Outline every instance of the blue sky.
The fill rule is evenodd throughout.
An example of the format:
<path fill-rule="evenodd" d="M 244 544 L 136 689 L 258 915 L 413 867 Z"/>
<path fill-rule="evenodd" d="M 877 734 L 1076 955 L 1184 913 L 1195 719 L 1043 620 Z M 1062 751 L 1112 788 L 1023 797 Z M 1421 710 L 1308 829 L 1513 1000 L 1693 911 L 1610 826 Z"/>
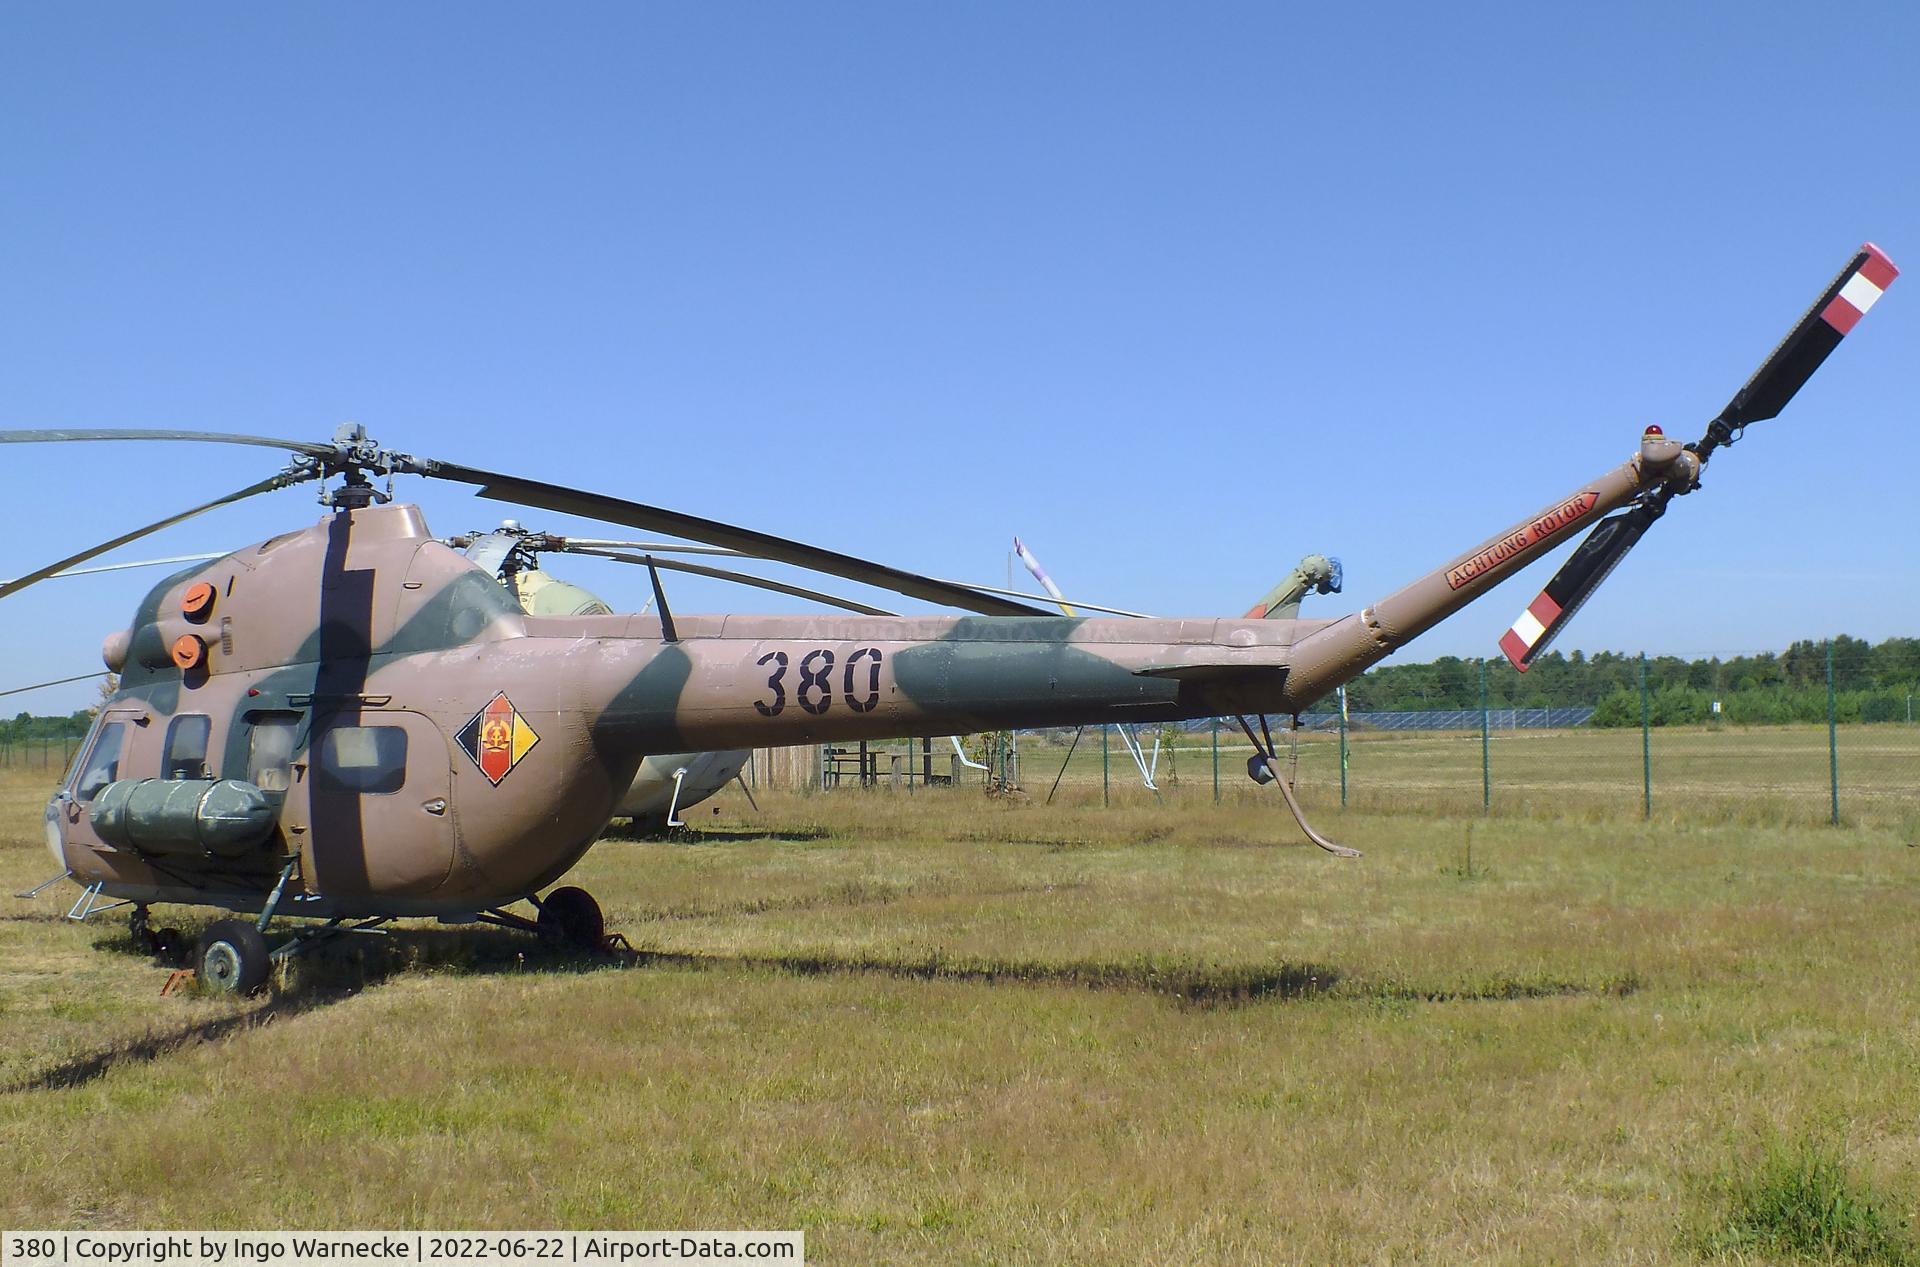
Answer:
<path fill-rule="evenodd" d="M 1920 269 L 1916 11 L 1894 7 L 1098 5 L 645 5 L 7 6 L 0 22 L 0 426 L 183 426 L 323 438 L 351 418 L 396 447 L 675 506 L 940 575 L 1000 582 L 1017 531 L 1070 594 L 1163 614 L 1237 613 L 1309 549 L 1344 558 L 1348 593 L 1307 609 L 1333 616 L 1398 586 L 1626 457 L 1645 423 L 1696 436 L 1863 238 Z M 1920 333 L 1920 280 L 1898 283 L 1785 413 L 1715 461 L 1703 495 L 1682 500 L 1563 636 L 1560 646 L 1698 654 L 1772 648 L 1802 636 L 1920 634 L 1913 350 Z M 263 475 L 276 459 L 248 450 L 60 446 L 0 453 L 12 531 L 0 540 L 0 577 Z M 47 583 L 0 602 L 0 628 L 20 682 L 88 671 L 151 577 Z M 320 515 L 298 489 L 215 514 L 128 549 L 128 558 L 232 548 Z M 1414 644 L 1405 658 L 1485 653 L 1552 570 L 1544 563 Z M 413 481 L 408 490 L 443 534 L 492 524 L 499 507 Z M 681 610 L 796 610 L 774 596 L 675 580 Z M 645 574 L 582 562 L 567 575 L 637 608 Z M 86 701 L 82 686 L 7 701 L 46 712 Z M 529 514 L 555 531 L 599 529 Z"/>

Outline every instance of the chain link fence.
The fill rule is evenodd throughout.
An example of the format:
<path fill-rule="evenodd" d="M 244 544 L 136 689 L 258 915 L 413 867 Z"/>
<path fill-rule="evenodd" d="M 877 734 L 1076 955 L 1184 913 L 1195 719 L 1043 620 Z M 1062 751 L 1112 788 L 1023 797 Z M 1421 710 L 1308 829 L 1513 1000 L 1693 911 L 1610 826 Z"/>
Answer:
<path fill-rule="evenodd" d="M 1454 661 L 1484 702 L 1472 708 L 1341 710 L 1338 697 L 1272 737 L 1308 809 L 1578 816 L 1601 822 L 1626 817 L 1765 825 L 1830 823 L 1897 827 L 1920 834 L 1920 723 L 1916 723 L 1916 687 L 1846 666 L 1850 639 L 1802 644 L 1798 662 L 1772 682 L 1754 681 L 1753 657 L 1727 656 L 1697 662 L 1620 656 L 1628 684 L 1597 699 L 1540 699 L 1543 688 L 1502 661 Z M 1254 747 L 1230 718 L 1181 726 L 1024 732 L 1014 737 L 1012 780 L 1030 797 L 1082 803 L 1199 803 L 1265 795 L 1246 775 Z M 1008 780 L 1003 763 L 977 777 L 990 784 Z M 1756 662 L 1778 667 L 1790 657 L 1762 656 Z"/>
<path fill-rule="evenodd" d="M 0 740 L 0 770 L 45 771 L 57 776 L 66 770 L 81 740 L 81 735 L 42 736 L 11 740 Z"/>

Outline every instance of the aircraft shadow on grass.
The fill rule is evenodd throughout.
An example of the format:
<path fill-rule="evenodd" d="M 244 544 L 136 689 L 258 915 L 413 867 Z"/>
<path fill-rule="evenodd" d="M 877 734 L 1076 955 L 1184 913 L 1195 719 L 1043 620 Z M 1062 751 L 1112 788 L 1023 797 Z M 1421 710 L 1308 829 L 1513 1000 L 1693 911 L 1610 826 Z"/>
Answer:
<path fill-rule="evenodd" d="M 326 944 L 290 963 L 272 997 L 239 1013 L 126 1039 L 71 1057 L 0 1090 L 0 1095 L 81 1087 L 122 1066 L 144 1064 L 201 1043 L 215 1042 L 329 1006 L 412 971 L 479 977 L 526 973 L 582 975 L 601 971 L 654 968 L 722 972 L 760 972 L 808 977 L 841 975 L 999 986 L 1047 986 L 1156 995 L 1184 1009 L 1230 1008 L 1272 1001 L 1304 1001 L 1329 997 L 1386 1005 L 1531 1000 L 1573 996 L 1624 997 L 1642 984 L 1632 975 L 1587 981 L 1493 976 L 1462 985 L 1429 985 L 1351 977 L 1331 965 L 1312 963 L 1245 964 L 1157 963 L 1147 958 L 1066 961 L 949 959 L 941 955 L 807 952 L 743 954 L 656 950 L 619 945 L 598 955 L 557 947 L 514 932 L 483 927 L 394 929 L 384 937 L 358 936 Z M 639 921 L 758 913 L 766 910 L 866 905 L 911 894 L 905 890 L 895 894 L 784 899 L 752 907 L 704 912 L 641 912 Z M 96 942 L 96 950 L 137 955 L 130 936 L 119 935 Z"/>
<path fill-rule="evenodd" d="M 834 834 L 826 828 L 777 829 L 733 829 L 702 827 L 653 828 L 624 828 L 606 830 L 599 838 L 601 842 L 613 844 L 642 843 L 694 844 L 773 841 L 806 843 L 829 839 Z"/>

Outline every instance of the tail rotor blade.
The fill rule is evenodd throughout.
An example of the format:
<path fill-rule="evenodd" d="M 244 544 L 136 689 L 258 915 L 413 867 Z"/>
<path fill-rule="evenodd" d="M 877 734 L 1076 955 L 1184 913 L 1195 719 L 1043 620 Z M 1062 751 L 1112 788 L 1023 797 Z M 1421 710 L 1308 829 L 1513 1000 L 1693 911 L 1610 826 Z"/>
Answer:
<path fill-rule="evenodd" d="M 1518 671 L 1525 672 L 1637 543 L 1660 513 L 1644 504 L 1600 522 L 1500 640 L 1499 646 Z"/>
<path fill-rule="evenodd" d="M 1731 430 L 1776 416 L 1898 276 L 1898 269 L 1877 246 L 1866 242 L 1722 412 L 1718 420 Z"/>

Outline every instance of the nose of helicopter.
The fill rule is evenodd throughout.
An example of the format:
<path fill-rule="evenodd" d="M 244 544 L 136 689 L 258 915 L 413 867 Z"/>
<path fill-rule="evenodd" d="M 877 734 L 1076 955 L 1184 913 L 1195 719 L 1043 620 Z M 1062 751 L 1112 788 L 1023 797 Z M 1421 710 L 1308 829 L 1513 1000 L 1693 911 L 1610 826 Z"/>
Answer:
<path fill-rule="evenodd" d="M 61 798 L 57 796 L 47 804 L 44 817 L 44 830 L 46 843 L 55 863 L 64 870 L 69 867 L 64 853 L 64 838 L 59 813 Z"/>
<path fill-rule="evenodd" d="M 124 629 L 108 634 L 102 643 L 102 659 L 109 671 L 117 673 L 122 670 L 128 655 L 131 640 L 129 632 Z"/>

